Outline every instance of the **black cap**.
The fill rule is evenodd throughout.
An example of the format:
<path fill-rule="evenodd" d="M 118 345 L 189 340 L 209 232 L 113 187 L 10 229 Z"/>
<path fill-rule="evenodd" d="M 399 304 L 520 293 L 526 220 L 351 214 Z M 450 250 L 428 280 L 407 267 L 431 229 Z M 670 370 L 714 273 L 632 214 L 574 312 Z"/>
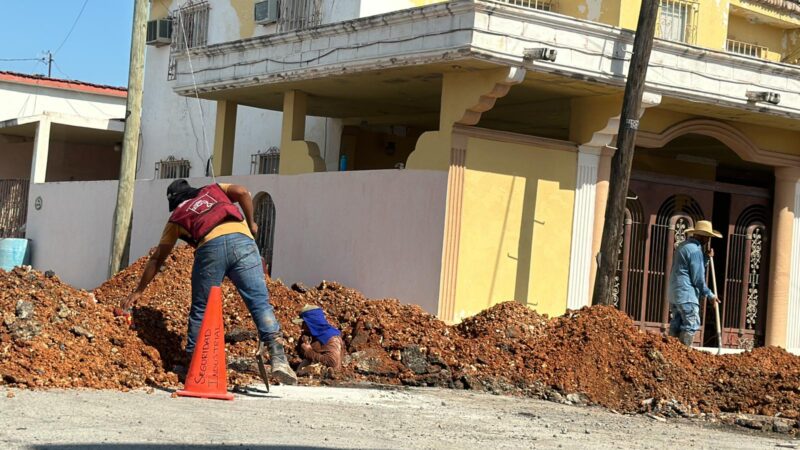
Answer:
<path fill-rule="evenodd" d="M 169 210 L 172 211 L 184 200 L 191 197 L 196 190 L 196 189 L 190 186 L 187 180 L 183 179 L 177 179 L 170 184 L 167 190 L 167 196 L 169 204 Z"/>

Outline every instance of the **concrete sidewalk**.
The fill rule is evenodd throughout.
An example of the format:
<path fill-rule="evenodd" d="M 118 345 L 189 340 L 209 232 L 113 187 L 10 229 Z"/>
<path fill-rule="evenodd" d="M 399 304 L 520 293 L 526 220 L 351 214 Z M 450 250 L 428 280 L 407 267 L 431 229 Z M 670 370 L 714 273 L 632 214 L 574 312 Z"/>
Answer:
<path fill-rule="evenodd" d="M 789 437 L 744 431 L 689 422 L 684 420 L 661 422 L 642 416 L 618 415 L 599 408 L 574 407 L 541 401 L 437 389 L 401 389 L 395 390 L 276 386 L 269 395 L 237 395 L 234 402 L 171 398 L 169 392 L 61 391 L 34 392 L 13 390 L 14 398 L 8 398 L 8 390 L 0 390 L 0 449 L 100 450 L 171 449 L 201 450 L 232 447 L 255 450 L 286 448 L 311 449 L 354 448 L 442 448 L 583 448 L 604 449 L 627 448 L 734 448 L 741 449 L 796 448 Z"/>

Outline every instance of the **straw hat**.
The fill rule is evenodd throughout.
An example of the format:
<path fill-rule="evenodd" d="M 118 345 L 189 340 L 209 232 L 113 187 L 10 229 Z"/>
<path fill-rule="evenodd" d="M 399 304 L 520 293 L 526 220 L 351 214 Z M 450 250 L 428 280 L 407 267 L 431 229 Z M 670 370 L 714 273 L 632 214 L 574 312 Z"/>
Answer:
<path fill-rule="evenodd" d="M 300 314 L 300 316 L 294 319 L 292 319 L 292 322 L 299 325 L 303 323 L 303 321 L 302 314 L 309 311 L 317 309 L 322 309 L 318 306 L 307 304 L 301 309 Z"/>
<path fill-rule="evenodd" d="M 722 234 L 718 231 L 714 230 L 711 222 L 706 220 L 701 220 L 696 223 L 695 227 L 686 229 L 685 233 L 688 235 L 697 235 L 711 237 L 722 238 Z"/>

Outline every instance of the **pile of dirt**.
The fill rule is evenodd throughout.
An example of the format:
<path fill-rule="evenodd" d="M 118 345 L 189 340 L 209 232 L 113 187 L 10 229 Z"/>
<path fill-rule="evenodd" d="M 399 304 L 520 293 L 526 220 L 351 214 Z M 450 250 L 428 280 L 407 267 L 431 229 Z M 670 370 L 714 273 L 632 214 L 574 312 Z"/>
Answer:
<path fill-rule="evenodd" d="M 551 320 L 514 301 L 498 304 L 452 327 L 416 306 L 402 304 L 395 299 L 369 300 L 357 291 L 333 282 L 323 282 L 318 287 L 286 286 L 279 281 L 267 280 L 271 302 L 284 331 L 290 363 L 297 365 L 301 360 L 296 351 L 301 329 L 290 321 L 306 303 L 323 307 L 331 323 L 341 329 L 346 351 L 341 371 L 312 370 L 300 379 L 302 383 L 344 384 L 363 381 L 416 386 L 432 386 L 536 396 L 569 403 L 597 404 L 623 412 L 654 412 L 677 415 L 729 412 L 797 417 L 800 410 L 800 359 L 774 347 L 737 355 L 717 356 L 683 347 L 677 340 L 640 331 L 626 315 L 611 307 L 588 307 Z M 174 383 L 173 365 L 188 363 L 183 352 L 191 293 L 192 249 L 177 248 L 134 310 L 135 331 L 128 330 L 109 313 L 135 288 L 147 258 L 143 258 L 93 292 L 100 304 L 95 306 L 91 296 L 31 271 L 15 271 L 0 278 L 0 305 L 5 313 L 0 356 L 14 352 L 12 359 L 4 358 L 0 370 L 6 383 L 35 387 L 63 386 L 130 387 L 148 383 Z M 229 281 L 223 284 L 224 317 L 230 381 L 235 384 L 257 381 L 257 370 L 252 356 L 257 344 L 256 333 L 247 309 Z M 41 322 L 57 314 L 60 303 L 78 314 L 52 324 L 36 338 L 18 344 L 12 334 L 26 327 L 13 312 L 19 299 L 36 304 L 36 320 Z M 69 330 L 76 325 L 88 328 L 95 336 L 92 341 Z M 44 366 L 37 362 L 45 349 L 56 353 L 46 355 Z M 124 382 L 112 376 L 125 370 Z M 39 342 L 36 353 L 29 350 L 32 342 Z M 54 372 L 71 366 L 74 372 Z M 58 347 L 64 342 L 68 353 Z"/>
<path fill-rule="evenodd" d="M 163 370 L 159 352 L 143 343 L 136 334 L 123 326 L 121 319 L 116 319 L 108 308 L 98 305 L 92 293 L 77 290 L 63 283 L 56 276 L 47 276 L 28 268 L 17 268 L 10 272 L 0 271 L 0 384 L 32 388 L 94 388 L 127 389 L 159 384 L 176 384 L 177 377 Z"/>

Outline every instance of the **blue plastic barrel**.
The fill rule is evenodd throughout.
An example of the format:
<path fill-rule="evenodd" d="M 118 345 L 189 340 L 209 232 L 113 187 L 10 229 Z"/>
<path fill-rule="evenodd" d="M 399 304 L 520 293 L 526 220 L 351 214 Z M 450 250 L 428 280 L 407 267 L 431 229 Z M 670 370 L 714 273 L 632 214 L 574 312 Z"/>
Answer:
<path fill-rule="evenodd" d="M 0 268 L 8 272 L 16 266 L 24 265 L 29 263 L 30 250 L 29 241 L 30 240 L 18 238 L 0 238 Z"/>

